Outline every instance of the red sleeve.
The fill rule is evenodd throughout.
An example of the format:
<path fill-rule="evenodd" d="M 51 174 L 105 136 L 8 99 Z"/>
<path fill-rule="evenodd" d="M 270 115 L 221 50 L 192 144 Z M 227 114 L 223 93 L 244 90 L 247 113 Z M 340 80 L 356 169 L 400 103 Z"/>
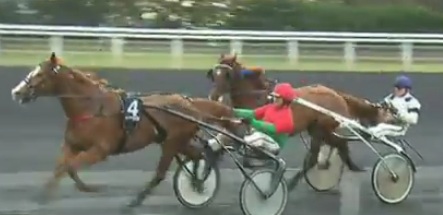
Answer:
<path fill-rule="evenodd" d="M 263 118 L 265 114 L 267 109 L 271 104 L 267 104 L 269 105 L 265 105 L 255 109 L 254 112 L 255 118 L 260 120 L 261 119 Z"/>
<path fill-rule="evenodd" d="M 278 117 L 282 120 L 280 120 L 276 123 L 275 124 L 276 129 L 276 133 L 280 134 L 285 133 L 285 134 L 289 134 L 293 132 L 295 127 L 294 125 L 292 111 L 290 108 L 286 110 L 285 113 Z"/>

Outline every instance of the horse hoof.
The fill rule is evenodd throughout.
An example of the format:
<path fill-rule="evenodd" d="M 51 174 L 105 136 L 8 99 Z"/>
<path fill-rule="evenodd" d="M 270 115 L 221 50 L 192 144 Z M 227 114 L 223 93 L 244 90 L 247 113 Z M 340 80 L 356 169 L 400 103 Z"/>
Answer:
<path fill-rule="evenodd" d="M 323 164 L 319 163 L 318 164 L 318 169 L 321 170 L 328 170 L 330 166 L 331 165 L 327 162 L 328 163 L 321 163 Z"/>
<path fill-rule="evenodd" d="M 48 195 L 49 194 L 43 193 L 42 193 L 32 198 L 32 201 L 38 204 L 38 205 L 42 205 L 43 206 L 49 204 L 51 199 Z"/>
<path fill-rule="evenodd" d="M 130 209 L 138 207 L 142 204 L 142 200 L 141 200 L 138 198 L 134 199 L 130 202 L 130 203 L 126 205 L 126 208 Z"/>
<path fill-rule="evenodd" d="M 350 171 L 358 173 L 359 172 L 366 172 L 366 170 L 362 168 L 358 167 L 353 167 L 348 169 L 350 170 Z"/>
<path fill-rule="evenodd" d="M 125 205 L 127 206 L 122 207 L 120 211 L 122 212 L 120 213 L 127 215 L 131 214 L 135 214 L 132 206 L 131 208 L 129 205 Z"/>
<path fill-rule="evenodd" d="M 104 187 L 106 186 L 93 185 L 95 186 L 87 185 L 89 186 L 83 185 L 85 186 L 76 186 L 77 189 L 82 192 L 91 193 L 96 193 L 101 191 L 106 188 Z"/>
<path fill-rule="evenodd" d="M 296 188 L 298 184 L 298 181 L 297 181 L 293 179 L 291 180 L 290 180 L 287 186 L 289 192 L 290 192 Z"/>

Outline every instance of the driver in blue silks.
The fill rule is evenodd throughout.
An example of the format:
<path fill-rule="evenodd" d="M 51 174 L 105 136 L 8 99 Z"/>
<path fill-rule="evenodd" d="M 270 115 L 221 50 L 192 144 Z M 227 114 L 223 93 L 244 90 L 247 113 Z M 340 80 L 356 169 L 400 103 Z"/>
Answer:
<path fill-rule="evenodd" d="M 254 83 L 258 89 L 266 89 L 270 86 L 268 86 L 268 82 L 265 76 L 265 69 L 261 67 L 253 66 L 255 67 L 246 67 L 241 69 L 240 74 L 242 78 L 255 77 L 257 81 L 254 82 Z"/>
<path fill-rule="evenodd" d="M 374 136 L 380 137 L 383 136 L 401 136 L 405 135 L 410 125 L 413 125 L 418 123 L 419 116 L 421 107 L 420 101 L 411 94 L 412 85 L 412 81 L 409 77 L 404 75 L 400 75 L 395 79 L 394 84 L 394 91 L 383 99 L 382 103 L 386 103 L 393 106 L 397 111 L 396 115 L 397 121 L 393 123 L 389 124 L 385 123 L 381 123 L 373 127 L 368 129 L 373 132 Z"/>

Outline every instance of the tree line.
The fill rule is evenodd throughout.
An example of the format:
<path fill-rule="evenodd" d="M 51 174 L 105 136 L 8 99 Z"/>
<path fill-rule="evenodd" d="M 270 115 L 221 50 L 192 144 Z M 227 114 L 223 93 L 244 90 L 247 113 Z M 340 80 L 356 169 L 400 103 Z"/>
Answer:
<path fill-rule="evenodd" d="M 315 1 L 293 0 L 183 0 L 170 1 L 162 0 L 106 0 L 34 0 L 30 1 L 0 0 L 0 23 L 32 24 L 67 25 L 145 27 L 158 28 L 210 28 L 264 30 L 292 30 L 315 31 L 355 31 L 388 32 L 443 32 L 443 1 L 439 0 L 319 0 Z"/>

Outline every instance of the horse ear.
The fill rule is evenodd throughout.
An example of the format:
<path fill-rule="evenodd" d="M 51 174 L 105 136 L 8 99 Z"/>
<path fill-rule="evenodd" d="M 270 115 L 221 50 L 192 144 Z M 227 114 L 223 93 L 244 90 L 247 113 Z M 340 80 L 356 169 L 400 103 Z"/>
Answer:
<path fill-rule="evenodd" d="M 233 60 L 233 62 L 236 62 L 237 60 L 237 53 L 234 53 Z"/>
<path fill-rule="evenodd" d="M 220 55 L 220 59 L 224 59 L 225 58 L 225 54 L 223 53 L 221 54 Z"/>
<path fill-rule="evenodd" d="M 213 78 L 214 80 L 212 73 L 213 75 L 213 69 L 209 69 L 206 75 L 207 78 L 213 81 Z"/>
<path fill-rule="evenodd" d="M 55 52 L 52 52 L 50 58 L 50 62 L 54 64 L 57 64 L 57 58 Z"/>

